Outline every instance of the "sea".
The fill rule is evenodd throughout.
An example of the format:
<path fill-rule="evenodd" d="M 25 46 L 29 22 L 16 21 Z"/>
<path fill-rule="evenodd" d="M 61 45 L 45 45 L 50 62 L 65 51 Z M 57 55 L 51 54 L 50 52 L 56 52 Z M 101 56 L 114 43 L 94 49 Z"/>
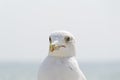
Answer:
<path fill-rule="evenodd" d="M 40 63 L 34 62 L 7 62 L 3 63 L 0 63 L 0 80 L 37 80 L 38 71 L 39 69 Z M 79 65 L 81 69 L 85 75 L 87 79 L 88 80 L 120 80 L 120 62 L 79 62 L 80 65 Z"/>

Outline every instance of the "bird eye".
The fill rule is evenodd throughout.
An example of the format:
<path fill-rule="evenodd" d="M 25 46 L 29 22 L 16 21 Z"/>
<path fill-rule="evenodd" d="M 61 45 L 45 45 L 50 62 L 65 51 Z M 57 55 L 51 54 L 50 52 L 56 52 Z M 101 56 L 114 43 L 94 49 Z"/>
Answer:
<path fill-rule="evenodd" d="M 65 39 L 66 42 L 69 42 L 70 41 L 70 37 L 66 36 Z"/>
<path fill-rule="evenodd" d="M 51 44 L 52 40 L 51 37 L 49 37 L 49 41 Z"/>

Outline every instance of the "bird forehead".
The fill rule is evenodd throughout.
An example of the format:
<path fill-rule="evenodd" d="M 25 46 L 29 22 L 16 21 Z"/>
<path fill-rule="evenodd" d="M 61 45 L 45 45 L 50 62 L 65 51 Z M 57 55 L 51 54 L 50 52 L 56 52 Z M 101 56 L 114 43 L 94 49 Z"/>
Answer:
<path fill-rule="evenodd" d="M 61 39 L 61 40 L 65 38 L 66 36 L 70 37 L 70 35 L 69 34 L 61 33 L 53 33 L 52 35 L 51 33 L 51 38 L 54 39 Z"/>
<path fill-rule="evenodd" d="M 63 41 L 66 37 L 70 37 L 73 41 L 75 40 L 74 36 L 70 33 L 66 31 L 55 31 L 51 33 L 50 36 L 52 40 L 54 40 Z"/>
<path fill-rule="evenodd" d="M 65 37 L 63 35 L 57 34 L 52 34 L 51 37 L 53 40 L 61 40 Z"/>
<path fill-rule="evenodd" d="M 64 38 L 66 36 L 70 36 L 72 35 L 68 32 L 64 31 L 55 31 L 57 32 L 52 32 L 50 36 L 53 37 L 58 38 L 56 37 L 60 38 Z"/>

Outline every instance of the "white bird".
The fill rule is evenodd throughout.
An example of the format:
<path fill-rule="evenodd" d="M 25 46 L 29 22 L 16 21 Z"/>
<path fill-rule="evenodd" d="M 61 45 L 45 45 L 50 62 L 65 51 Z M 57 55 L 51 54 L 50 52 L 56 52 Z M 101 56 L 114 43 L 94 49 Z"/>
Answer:
<path fill-rule="evenodd" d="M 75 48 L 75 40 L 74 36 L 70 33 L 65 31 L 55 31 L 54 33 L 53 31 L 49 37 L 50 46 L 49 49 L 49 53 L 48 55 L 42 63 L 41 63 L 38 76 L 38 80 L 86 80 L 85 76 L 84 75 L 80 69 L 77 61 L 75 55 L 76 55 Z"/>

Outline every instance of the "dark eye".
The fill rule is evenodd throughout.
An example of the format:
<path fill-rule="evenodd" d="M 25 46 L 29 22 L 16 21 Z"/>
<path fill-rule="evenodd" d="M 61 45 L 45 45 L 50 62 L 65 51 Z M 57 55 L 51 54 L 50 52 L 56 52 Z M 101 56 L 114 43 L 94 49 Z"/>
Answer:
<path fill-rule="evenodd" d="M 49 37 L 49 41 L 51 44 L 52 40 L 51 37 Z"/>
<path fill-rule="evenodd" d="M 65 39 L 66 42 L 69 42 L 70 41 L 70 37 L 66 36 Z"/>

